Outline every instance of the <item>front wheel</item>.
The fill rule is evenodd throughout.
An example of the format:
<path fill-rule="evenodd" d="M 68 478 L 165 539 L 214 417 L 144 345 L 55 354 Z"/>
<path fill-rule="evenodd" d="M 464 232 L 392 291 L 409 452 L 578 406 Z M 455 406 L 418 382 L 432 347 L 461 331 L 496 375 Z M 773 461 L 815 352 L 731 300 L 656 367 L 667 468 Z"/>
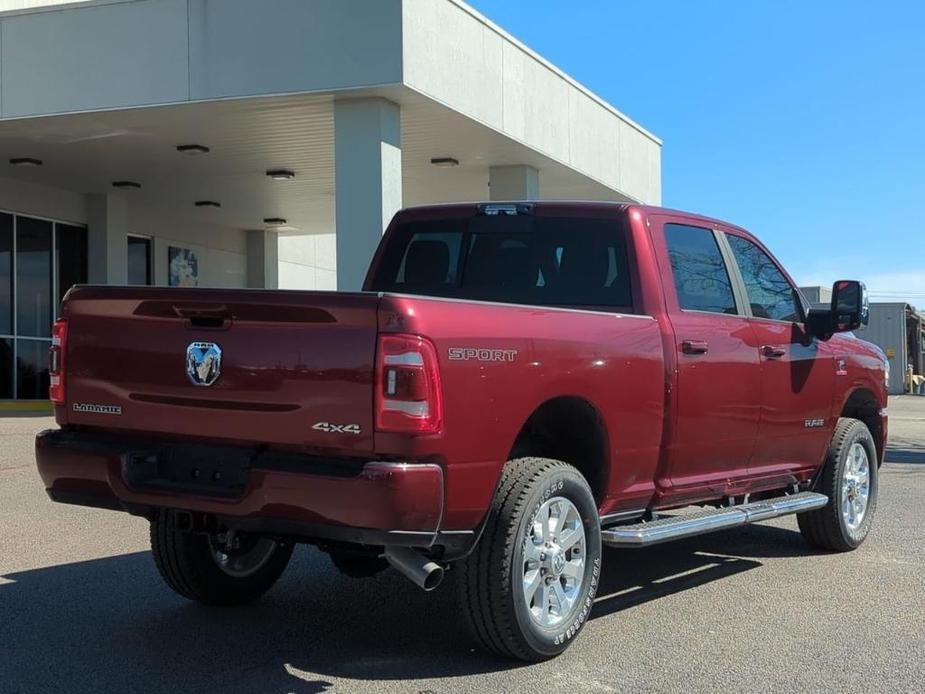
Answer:
<path fill-rule="evenodd" d="M 150 530 L 152 552 L 157 568 L 168 586 L 181 596 L 204 604 L 228 606 L 248 603 L 254 601 L 274 585 L 289 562 L 294 545 L 273 538 L 246 534 L 236 534 L 231 531 L 208 533 L 181 532 L 176 530 L 171 511 L 161 509 L 152 520 Z"/>
<path fill-rule="evenodd" d="M 820 509 L 800 514 L 797 518 L 800 531 L 809 544 L 824 549 L 841 552 L 855 549 L 863 542 L 870 530 L 878 499 L 878 480 L 877 453 L 873 438 L 863 421 L 841 417 L 836 427 L 818 482 L 818 490 L 829 497 L 829 503 Z"/>
<path fill-rule="evenodd" d="M 502 656 L 537 662 L 553 657 L 565 650 L 587 621 L 599 583 L 601 564 L 600 530 L 596 505 L 586 479 L 573 467 L 556 459 L 524 458 L 510 461 L 506 465 L 481 538 L 473 553 L 460 563 L 457 582 L 464 613 L 476 640 L 486 649 Z"/>

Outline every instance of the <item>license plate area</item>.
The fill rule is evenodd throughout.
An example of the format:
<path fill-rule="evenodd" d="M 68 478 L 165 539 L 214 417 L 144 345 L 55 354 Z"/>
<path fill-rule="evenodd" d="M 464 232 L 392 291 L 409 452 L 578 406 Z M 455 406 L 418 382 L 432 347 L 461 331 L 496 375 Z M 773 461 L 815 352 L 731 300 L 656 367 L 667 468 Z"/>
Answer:
<path fill-rule="evenodd" d="M 130 488 L 166 491 L 224 498 L 236 498 L 242 496 L 246 488 L 248 475 L 251 464 L 252 452 L 247 450 L 209 446 L 185 445 L 174 445 L 152 450 L 136 451 L 124 454 L 122 458 L 123 476 L 126 483 Z"/>

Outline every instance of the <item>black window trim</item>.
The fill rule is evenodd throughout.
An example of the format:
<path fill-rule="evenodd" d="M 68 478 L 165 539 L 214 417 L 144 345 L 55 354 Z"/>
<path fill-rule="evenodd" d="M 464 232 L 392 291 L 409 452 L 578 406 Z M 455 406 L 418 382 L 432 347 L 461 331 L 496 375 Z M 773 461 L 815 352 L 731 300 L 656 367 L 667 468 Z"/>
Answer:
<path fill-rule="evenodd" d="M 750 308 L 746 299 L 747 295 L 741 282 L 741 276 L 733 261 L 731 248 L 726 241 L 721 230 L 688 221 L 679 221 L 670 219 L 663 222 L 662 231 L 666 252 L 671 252 L 667 245 L 667 238 L 664 232 L 667 225 L 676 225 L 696 228 L 712 234 L 722 257 L 730 283 L 736 310 L 735 314 L 704 310 L 683 308 L 677 293 L 677 288 L 673 281 L 672 287 L 679 310 L 683 313 L 689 313 L 728 318 L 750 318 Z M 669 269 L 673 279 L 674 271 L 669 260 Z"/>
<path fill-rule="evenodd" d="M 740 271 L 730 244 L 726 238 L 725 232 L 717 228 L 712 228 L 712 232 L 722 255 L 731 284 L 737 311 L 736 315 L 745 318 L 753 318 L 748 298 L 747 289 Z"/>
<path fill-rule="evenodd" d="M 746 235 L 716 228 L 714 230 L 728 266 L 731 270 L 730 278 L 733 283 L 737 304 L 741 301 L 740 306 L 744 307 L 744 315 L 752 320 L 769 322 L 787 325 L 805 325 L 806 317 L 806 310 L 800 292 L 792 283 L 777 259 L 772 254 Z M 747 286 L 727 236 L 733 235 L 752 243 L 768 257 L 794 292 L 800 312 L 801 320 L 797 321 L 792 321 L 755 316 L 752 311 L 748 297 Z"/>

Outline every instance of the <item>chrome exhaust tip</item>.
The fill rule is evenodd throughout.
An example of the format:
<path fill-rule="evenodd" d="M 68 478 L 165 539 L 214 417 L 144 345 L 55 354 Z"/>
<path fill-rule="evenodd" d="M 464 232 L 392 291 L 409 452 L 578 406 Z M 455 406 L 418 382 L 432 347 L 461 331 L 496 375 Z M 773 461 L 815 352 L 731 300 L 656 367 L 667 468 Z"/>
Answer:
<path fill-rule="evenodd" d="M 426 557 L 416 550 L 407 547 L 397 546 L 386 546 L 384 555 L 389 564 L 403 574 L 416 585 L 426 591 L 431 591 L 440 585 L 444 576 L 444 568 L 436 562 Z"/>

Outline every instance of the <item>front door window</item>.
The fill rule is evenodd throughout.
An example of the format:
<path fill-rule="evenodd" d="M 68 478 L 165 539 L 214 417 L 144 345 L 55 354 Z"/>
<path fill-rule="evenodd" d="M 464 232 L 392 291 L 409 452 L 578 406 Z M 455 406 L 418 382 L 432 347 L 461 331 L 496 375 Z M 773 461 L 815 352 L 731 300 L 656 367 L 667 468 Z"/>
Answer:
<path fill-rule="evenodd" d="M 753 317 L 790 322 L 799 322 L 803 320 L 801 303 L 795 289 L 767 254 L 759 247 L 748 239 L 732 234 L 725 234 L 729 243 L 743 279 Z"/>

